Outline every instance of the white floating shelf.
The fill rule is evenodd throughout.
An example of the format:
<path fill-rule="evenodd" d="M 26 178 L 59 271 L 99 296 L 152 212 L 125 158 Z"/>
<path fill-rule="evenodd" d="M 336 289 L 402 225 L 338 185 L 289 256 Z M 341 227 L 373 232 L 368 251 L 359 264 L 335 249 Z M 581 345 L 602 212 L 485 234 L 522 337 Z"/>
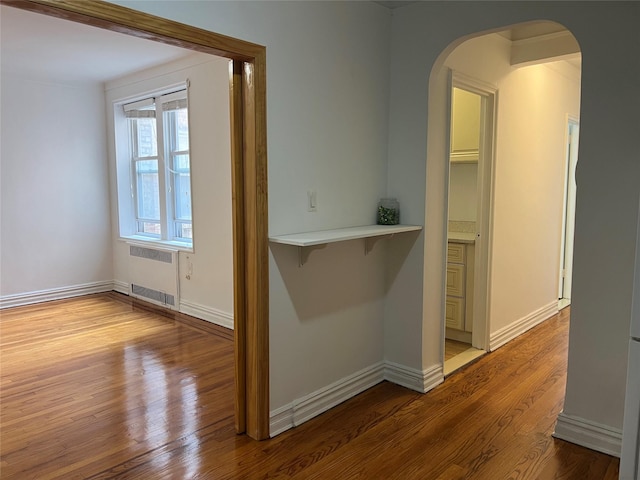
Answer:
<path fill-rule="evenodd" d="M 422 230 L 422 226 L 410 225 L 368 225 L 364 226 L 352 227 L 330 230 L 317 231 L 283 235 L 269 237 L 269 242 L 294 246 L 299 247 L 299 266 L 304 265 L 311 251 L 315 249 L 324 248 L 326 244 L 358 239 L 366 239 L 365 244 L 365 255 L 369 253 L 378 239 L 382 237 L 392 236 L 395 234 Z"/>

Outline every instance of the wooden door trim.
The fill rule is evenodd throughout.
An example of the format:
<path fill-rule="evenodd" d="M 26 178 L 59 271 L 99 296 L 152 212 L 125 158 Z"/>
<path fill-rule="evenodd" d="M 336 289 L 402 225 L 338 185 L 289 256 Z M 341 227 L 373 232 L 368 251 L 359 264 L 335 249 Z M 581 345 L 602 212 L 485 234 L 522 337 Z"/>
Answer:
<path fill-rule="evenodd" d="M 0 0 L 3 4 L 76 22 L 188 49 L 224 57 L 234 61 L 230 75 L 231 119 L 234 279 L 236 396 L 235 400 L 236 430 L 258 440 L 269 438 L 269 433 L 268 266 L 267 174 L 266 129 L 266 48 L 262 46 L 101 1 L 45 0 Z"/>

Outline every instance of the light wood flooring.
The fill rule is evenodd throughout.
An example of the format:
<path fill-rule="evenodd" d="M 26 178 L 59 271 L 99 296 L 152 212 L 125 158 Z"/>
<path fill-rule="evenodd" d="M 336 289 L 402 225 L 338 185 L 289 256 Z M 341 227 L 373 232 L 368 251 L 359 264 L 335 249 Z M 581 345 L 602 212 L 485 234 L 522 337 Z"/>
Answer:
<path fill-rule="evenodd" d="M 445 339 L 445 361 L 449 360 L 454 357 L 466 351 L 471 348 L 471 344 L 454 340 L 449 339 Z"/>
<path fill-rule="evenodd" d="M 619 460 L 551 437 L 564 397 L 569 317 L 568 309 L 503 347 L 464 368 L 424 396 L 386 381 L 316 418 L 273 439 L 259 442 L 234 434 L 233 407 L 233 345 L 229 332 L 181 316 L 169 318 L 147 310 L 117 294 L 103 294 L 1 311 L 0 474 L 1 479 L 276 479 L 334 479 L 507 480 L 538 479 L 615 480 Z"/>

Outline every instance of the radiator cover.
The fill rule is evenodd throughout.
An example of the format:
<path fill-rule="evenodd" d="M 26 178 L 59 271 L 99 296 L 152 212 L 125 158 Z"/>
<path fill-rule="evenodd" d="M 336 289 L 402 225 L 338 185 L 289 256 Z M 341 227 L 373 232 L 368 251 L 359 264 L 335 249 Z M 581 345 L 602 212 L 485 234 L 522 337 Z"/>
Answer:
<path fill-rule="evenodd" d="M 134 297 L 175 310 L 179 308 L 178 252 L 174 251 L 137 245 L 129 245 L 129 280 L 130 289 L 129 294 Z"/>

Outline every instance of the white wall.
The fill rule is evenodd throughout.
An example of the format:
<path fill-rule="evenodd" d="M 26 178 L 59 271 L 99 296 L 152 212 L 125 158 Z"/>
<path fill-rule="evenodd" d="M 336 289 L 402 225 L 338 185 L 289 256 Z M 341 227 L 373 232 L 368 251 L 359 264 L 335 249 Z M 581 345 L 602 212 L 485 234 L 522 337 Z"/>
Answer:
<path fill-rule="evenodd" d="M 566 163 L 566 143 L 567 114 L 579 118 L 580 87 L 577 81 L 561 74 L 555 69 L 543 64 L 516 69 L 499 82 L 499 97 L 497 146 L 494 193 L 494 212 L 491 274 L 490 329 L 492 333 L 557 301 L 559 264 L 562 238 L 562 218 Z"/>
<path fill-rule="evenodd" d="M 478 167 L 477 163 L 453 163 L 450 165 L 449 190 L 449 221 L 464 221 L 475 222 L 477 217 L 477 177 Z"/>
<path fill-rule="evenodd" d="M 1 80 L 1 246 L 1 281 L 0 294 L 4 302 L 10 300 L 29 303 L 34 298 L 40 299 L 53 289 L 88 291 L 93 288 L 110 290 L 112 281 L 108 174 L 106 158 L 104 99 L 101 85 L 55 83 L 44 79 L 23 77 L 3 72 Z"/>
<path fill-rule="evenodd" d="M 115 179 L 113 139 L 113 103 L 134 96 L 146 93 L 189 80 L 190 154 L 192 173 L 192 195 L 194 235 L 194 251 L 179 253 L 179 280 L 181 311 L 224 325 L 232 326 L 233 308 L 233 277 L 231 195 L 230 121 L 229 102 L 229 69 L 227 60 L 203 54 L 194 54 L 179 60 L 111 81 L 106 84 L 106 102 L 108 115 L 110 163 L 113 178 Z M 128 245 L 120 239 L 118 229 L 114 228 L 114 273 L 116 281 L 129 285 Z M 112 184 L 112 217 L 114 225 L 118 225 L 116 184 Z"/>
<path fill-rule="evenodd" d="M 412 265 L 402 265 L 396 282 L 387 299 L 387 311 L 398 312 L 393 324 L 402 326 L 406 334 L 387 343 L 387 354 L 420 362 L 416 367 L 426 368 L 438 361 L 441 329 L 446 230 L 442 217 L 445 202 L 446 128 L 430 119 L 445 118 L 447 79 L 441 70 L 446 55 L 468 35 L 531 20 L 550 19 L 566 25 L 577 38 L 583 53 L 580 156 L 577 177 L 578 184 L 574 276 L 568 374 L 565 414 L 619 431 L 622 421 L 627 358 L 626 349 L 629 328 L 640 171 L 634 144 L 640 98 L 635 93 L 640 77 L 640 66 L 636 60 L 629 61 L 628 52 L 639 47 L 635 27 L 640 13 L 637 4 L 576 3 L 547 5 L 517 2 L 454 4 L 418 2 L 394 11 L 392 26 L 390 131 L 389 144 L 389 191 L 403 190 L 408 222 L 424 220 L 428 234 L 424 245 L 416 244 L 410 253 Z M 423 298 L 402 294 L 420 282 L 425 285 Z M 422 336 L 421 351 L 406 352 L 416 345 L 409 340 L 413 334 Z M 425 269 L 416 270 L 414 261 L 423 264 Z"/>

